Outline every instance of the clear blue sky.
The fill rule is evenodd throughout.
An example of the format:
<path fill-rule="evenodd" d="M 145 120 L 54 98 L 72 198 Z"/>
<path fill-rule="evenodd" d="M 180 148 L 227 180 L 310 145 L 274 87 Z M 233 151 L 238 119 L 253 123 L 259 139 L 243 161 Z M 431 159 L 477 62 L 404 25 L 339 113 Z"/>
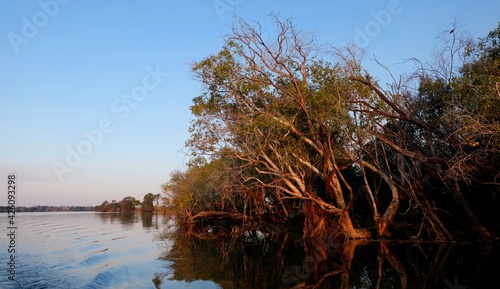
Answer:
<path fill-rule="evenodd" d="M 429 59 L 431 50 L 437 43 L 435 38 L 439 32 L 450 28 L 455 19 L 459 19 L 466 30 L 476 37 L 482 37 L 497 26 L 500 19 L 500 2 L 496 0 L 464 1 L 413 1 L 409 0 L 371 1 L 254 1 L 247 0 L 185 1 L 150 0 L 146 1 L 48 0 L 32 1 L 0 0 L 0 205 L 7 204 L 6 179 L 10 171 L 18 175 L 18 205 L 97 205 L 106 200 L 119 200 L 128 195 L 141 199 L 145 193 L 161 193 L 160 185 L 166 181 L 171 171 L 183 167 L 186 160 L 182 150 L 188 135 L 191 99 L 199 94 L 201 88 L 190 71 L 190 64 L 218 51 L 222 45 L 221 36 L 228 33 L 233 11 L 247 21 L 261 20 L 273 10 L 283 17 L 294 17 L 296 26 L 302 30 L 315 32 L 319 41 L 339 46 L 355 40 L 367 49 L 369 55 L 373 55 L 389 66 L 410 57 Z M 72 149 L 79 154 L 80 159 L 71 154 Z"/>

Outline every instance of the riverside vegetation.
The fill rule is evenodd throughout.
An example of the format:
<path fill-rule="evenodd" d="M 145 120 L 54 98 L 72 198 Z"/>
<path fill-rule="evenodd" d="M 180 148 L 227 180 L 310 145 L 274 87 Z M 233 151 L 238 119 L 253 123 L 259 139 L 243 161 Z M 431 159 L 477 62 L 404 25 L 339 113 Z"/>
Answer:
<path fill-rule="evenodd" d="M 161 196 L 160 194 L 147 193 L 145 194 L 142 202 L 130 196 L 125 197 L 120 201 L 113 200 L 110 202 L 106 200 L 100 205 L 95 207 L 93 211 L 100 212 L 113 212 L 128 213 L 138 211 L 145 213 L 150 213 L 158 211 L 158 209 L 162 209 L 163 212 L 165 212 L 164 207 L 159 208 L 159 203 Z"/>
<path fill-rule="evenodd" d="M 237 18 L 231 34 L 226 36 L 221 51 L 193 64 L 193 72 L 203 85 L 203 94 L 194 98 L 191 110 L 194 117 L 187 146 L 192 157 L 186 171 L 174 171 L 163 188 L 172 204 L 184 218 L 187 230 L 196 233 L 239 236 L 250 229 L 265 232 L 299 231 L 304 238 L 377 239 L 443 241 L 494 240 L 499 233 L 500 151 L 500 25 L 483 38 L 476 41 L 456 27 L 439 35 L 441 47 L 434 52 L 435 60 L 428 64 L 415 59 L 407 60 L 406 64 L 415 64 L 411 74 L 397 75 L 375 60 L 385 73 L 377 77 L 364 68 L 363 51 L 353 47 L 329 48 L 317 42 L 313 35 L 299 31 L 291 21 L 272 16 L 275 32 L 265 35 L 259 23 L 251 24 Z M 379 77 L 391 78 L 391 83 L 384 85 Z"/>

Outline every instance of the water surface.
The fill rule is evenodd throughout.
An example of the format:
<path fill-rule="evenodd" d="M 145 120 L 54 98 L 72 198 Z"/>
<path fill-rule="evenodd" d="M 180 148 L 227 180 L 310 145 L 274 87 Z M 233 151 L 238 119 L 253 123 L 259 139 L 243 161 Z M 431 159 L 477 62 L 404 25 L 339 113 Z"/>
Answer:
<path fill-rule="evenodd" d="M 190 284 L 184 281 L 168 281 L 170 261 L 158 259 L 162 253 L 169 250 L 173 239 L 169 237 L 175 230 L 174 221 L 161 215 L 152 215 L 82 212 L 55 212 L 53 213 L 17 213 L 16 218 L 17 231 L 16 242 L 16 282 L 8 281 L 7 276 L 6 265 L 1 266 L 0 277 L 0 288 L 156 288 L 152 280 L 157 272 L 165 275 L 161 288 L 201 288 L 217 288 L 212 281 L 198 281 Z M 5 265 L 7 258 L 7 240 L 2 233 L 1 244 L 1 263 Z M 7 227 L 7 215 L 0 215 L 2 231 Z"/>
<path fill-rule="evenodd" d="M 461 244 L 397 243 L 354 241 L 339 242 L 328 238 L 312 238 L 305 240 L 294 234 L 267 234 L 257 231 L 250 231 L 235 239 L 217 232 L 195 236 L 183 234 L 178 228 L 174 219 L 160 215 L 81 212 L 59 213 L 21 213 L 16 216 L 17 233 L 16 240 L 16 283 L 7 280 L 7 240 L 5 231 L 7 220 L 6 215 L 0 215 L 2 232 L 0 257 L 1 261 L 0 288 L 235 288 L 393 288 L 442 288 L 446 289 L 499 288 L 498 271 L 500 267 L 500 255 L 498 246 L 480 244 Z"/>

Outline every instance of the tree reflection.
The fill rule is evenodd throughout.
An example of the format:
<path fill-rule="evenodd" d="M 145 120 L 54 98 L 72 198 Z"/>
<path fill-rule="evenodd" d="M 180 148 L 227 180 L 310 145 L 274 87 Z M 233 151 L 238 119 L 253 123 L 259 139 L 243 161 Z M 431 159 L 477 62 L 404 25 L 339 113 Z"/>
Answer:
<path fill-rule="evenodd" d="M 116 222 L 120 222 L 123 226 L 126 229 L 130 229 L 133 225 L 134 222 L 136 222 L 136 214 L 133 212 L 127 212 L 117 213 L 109 212 L 111 213 L 104 212 L 96 214 L 100 217 L 103 224 L 113 224 Z"/>
<path fill-rule="evenodd" d="M 155 288 L 159 289 L 162 287 L 160 287 L 163 282 L 162 279 L 162 275 L 157 273 L 155 273 L 153 278 L 152 281 L 155 287 Z"/>
<path fill-rule="evenodd" d="M 340 244 L 337 240 L 325 238 L 300 239 L 292 234 L 265 234 L 259 231 L 250 231 L 235 239 L 222 237 L 213 234 L 195 235 L 187 235 L 180 232 L 168 233 L 173 245 L 163 252 L 161 258 L 166 261 L 167 272 L 154 274 L 153 282 L 158 289 L 165 280 L 192 282 L 199 280 L 209 280 L 216 283 L 222 288 L 343 288 L 446 288 L 447 284 L 458 284 L 462 286 L 472 286 L 472 280 L 480 280 L 478 284 L 467 288 L 494 288 L 490 283 L 494 274 L 484 277 L 484 269 L 488 262 L 497 262 L 490 253 L 491 247 L 482 247 L 448 244 L 379 242 L 371 242 L 364 240 L 349 240 Z"/>
<path fill-rule="evenodd" d="M 141 215 L 142 221 L 142 225 L 144 228 L 148 228 L 153 227 L 153 213 L 151 212 L 142 212 Z"/>

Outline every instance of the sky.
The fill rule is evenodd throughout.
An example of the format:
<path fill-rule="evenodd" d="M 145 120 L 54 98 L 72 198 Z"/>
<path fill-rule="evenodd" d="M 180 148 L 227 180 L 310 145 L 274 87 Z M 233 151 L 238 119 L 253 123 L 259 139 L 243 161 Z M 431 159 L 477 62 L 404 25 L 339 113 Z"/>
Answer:
<path fill-rule="evenodd" d="M 98 205 L 104 201 L 120 200 L 127 195 L 142 200 L 146 193 L 162 193 L 161 185 L 167 181 L 172 171 L 184 169 L 187 161 L 184 145 L 189 136 L 188 129 L 192 119 L 189 108 L 192 99 L 202 93 L 202 87 L 190 69 L 193 63 L 219 51 L 236 15 L 248 22 L 257 21 L 267 23 L 271 12 L 278 13 L 281 19 L 291 18 L 299 30 L 315 33 L 318 42 L 339 47 L 354 42 L 391 69 L 404 73 L 399 63 L 411 57 L 429 61 L 433 47 L 439 44 L 435 37 L 441 32 L 450 29 L 455 20 L 459 20 L 463 30 L 470 32 L 477 39 L 497 27 L 500 20 L 500 0 L 464 1 L 393 0 L 373 1 L 290 1 L 210 0 L 206 1 L 128 0 L 103 1 L 93 0 L 0 0 L 0 207 L 7 204 L 7 176 L 16 173 L 16 206 L 48 205 Z M 265 24 L 262 30 L 272 32 L 274 28 Z M 366 67 L 376 69 L 369 61 Z"/>

